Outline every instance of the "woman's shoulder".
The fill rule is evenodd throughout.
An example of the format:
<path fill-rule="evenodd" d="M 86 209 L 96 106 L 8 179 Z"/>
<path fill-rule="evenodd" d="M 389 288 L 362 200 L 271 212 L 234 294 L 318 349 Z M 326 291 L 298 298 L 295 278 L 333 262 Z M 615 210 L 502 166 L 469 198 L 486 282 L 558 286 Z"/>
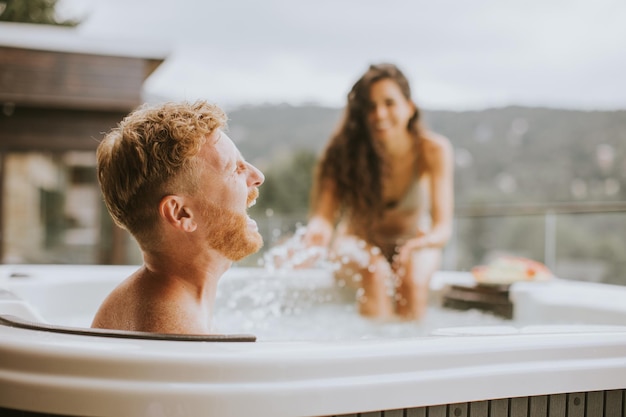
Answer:
<path fill-rule="evenodd" d="M 448 138 L 438 133 L 431 131 L 424 131 L 421 136 L 421 143 L 422 151 L 426 157 L 433 156 L 451 155 L 452 151 L 452 144 Z"/>

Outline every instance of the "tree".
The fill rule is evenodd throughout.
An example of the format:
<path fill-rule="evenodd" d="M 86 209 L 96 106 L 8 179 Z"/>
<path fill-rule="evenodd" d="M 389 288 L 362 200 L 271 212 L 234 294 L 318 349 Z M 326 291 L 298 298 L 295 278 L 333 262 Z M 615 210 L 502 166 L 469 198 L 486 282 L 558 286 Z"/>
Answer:
<path fill-rule="evenodd" d="M 81 23 L 77 20 L 58 20 L 56 13 L 56 6 L 59 0 L 0 0 L 0 21 L 26 23 L 54 25 L 67 26 L 75 26 Z"/>
<path fill-rule="evenodd" d="M 312 182 L 312 176 L 317 157 L 314 152 L 300 149 L 295 151 L 282 161 L 275 161 L 265 172 L 265 181 L 261 188 L 259 198 L 251 213 L 265 213 L 268 209 L 277 214 L 305 214 L 308 210 L 310 189 Z"/>

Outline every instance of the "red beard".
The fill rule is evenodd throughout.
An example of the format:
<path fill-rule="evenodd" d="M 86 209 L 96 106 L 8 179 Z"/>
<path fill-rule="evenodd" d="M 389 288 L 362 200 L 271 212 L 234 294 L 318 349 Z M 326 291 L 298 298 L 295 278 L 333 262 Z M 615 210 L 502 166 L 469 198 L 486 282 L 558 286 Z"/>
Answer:
<path fill-rule="evenodd" d="M 209 243 L 212 248 L 220 252 L 229 259 L 233 261 L 238 261 L 249 255 L 258 251 L 263 245 L 263 241 L 262 237 L 259 233 L 248 228 L 248 220 L 247 215 L 222 208 L 211 203 L 207 203 L 205 214 L 207 222 L 207 238 Z M 248 196 L 248 206 L 258 195 L 258 190 L 254 189 Z"/>

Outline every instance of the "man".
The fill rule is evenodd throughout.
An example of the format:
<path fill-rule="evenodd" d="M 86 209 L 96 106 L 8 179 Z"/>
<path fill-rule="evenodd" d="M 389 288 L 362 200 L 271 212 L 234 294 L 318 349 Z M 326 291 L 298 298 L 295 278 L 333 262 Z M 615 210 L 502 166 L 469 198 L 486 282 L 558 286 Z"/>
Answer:
<path fill-rule="evenodd" d="M 224 132 L 226 117 L 222 109 L 202 101 L 194 103 L 169 103 L 153 107 L 143 106 L 134 111 L 104 137 L 97 150 L 97 174 L 106 205 L 116 223 L 130 232 L 139 244 L 143 254 L 143 265 L 111 292 L 100 307 L 91 326 L 97 328 L 180 334 L 211 334 L 211 318 L 218 280 L 233 262 L 259 250 L 263 243 L 255 222 L 245 212 L 254 203 L 265 177 L 257 168 L 245 161 L 235 145 Z"/>

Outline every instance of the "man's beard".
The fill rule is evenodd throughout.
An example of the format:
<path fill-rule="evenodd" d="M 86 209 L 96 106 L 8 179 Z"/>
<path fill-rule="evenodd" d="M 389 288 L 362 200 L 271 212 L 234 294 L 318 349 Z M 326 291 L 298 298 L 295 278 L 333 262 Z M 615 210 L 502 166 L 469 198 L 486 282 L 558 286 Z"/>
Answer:
<path fill-rule="evenodd" d="M 263 240 L 261 235 L 256 231 L 249 230 L 247 215 L 222 208 L 211 203 L 207 203 L 205 217 L 207 221 L 208 237 L 208 241 L 212 248 L 222 253 L 224 256 L 233 261 L 238 261 L 249 255 L 258 251 L 263 245 Z M 255 198 L 249 197 L 249 202 Z"/>

